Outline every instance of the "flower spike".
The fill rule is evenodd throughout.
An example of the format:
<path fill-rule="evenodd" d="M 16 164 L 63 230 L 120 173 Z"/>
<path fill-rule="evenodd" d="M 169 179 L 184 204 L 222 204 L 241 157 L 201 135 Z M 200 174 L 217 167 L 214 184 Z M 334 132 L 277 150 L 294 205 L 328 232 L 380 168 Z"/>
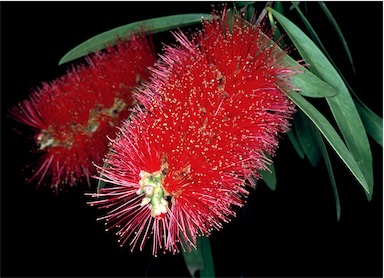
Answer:
<path fill-rule="evenodd" d="M 21 102 L 11 110 L 11 115 L 20 122 L 33 128 L 38 152 L 42 154 L 37 164 L 37 169 L 29 181 L 38 179 L 38 186 L 44 181 L 57 191 L 75 185 L 80 181 L 86 180 L 90 187 L 90 176 L 97 174 L 93 163 L 100 163 L 103 157 L 108 151 L 108 136 L 113 138 L 116 132 L 115 126 L 130 115 L 130 110 L 135 104 L 132 91 L 149 77 L 148 67 L 153 66 L 156 60 L 152 45 L 144 33 L 139 33 L 118 41 L 115 46 L 109 46 L 105 50 L 86 57 L 87 65 L 80 65 L 76 68 L 74 67 L 61 77 L 49 83 L 43 83 L 42 88 L 38 89 L 31 94 L 29 99 Z"/>
<path fill-rule="evenodd" d="M 196 236 L 209 236 L 213 230 L 218 230 L 235 215 L 234 208 L 243 206 L 249 191 L 255 184 L 254 179 L 260 177 L 258 170 L 266 169 L 270 161 L 265 154 L 274 155 L 278 145 L 279 134 L 288 131 L 290 118 L 296 109 L 284 92 L 290 91 L 289 77 L 297 72 L 286 66 L 280 49 L 268 39 L 259 27 L 246 24 L 238 15 L 227 21 L 224 13 L 202 22 L 202 30 L 193 34 L 191 38 L 180 32 L 174 34 L 180 46 L 166 46 L 161 59 L 152 70 L 151 79 L 136 96 L 142 107 L 136 107 L 134 115 L 120 126 L 120 133 L 111 144 L 111 151 L 105 159 L 105 167 L 100 167 L 101 179 L 109 183 L 89 204 L 104 208 L 108 228 L 116 227 L 122 243 L 141 250 L 147 241 L 151 241 L 153 254 L 157 255 L 159 251 L 174 253 L 196 247 Z"/>

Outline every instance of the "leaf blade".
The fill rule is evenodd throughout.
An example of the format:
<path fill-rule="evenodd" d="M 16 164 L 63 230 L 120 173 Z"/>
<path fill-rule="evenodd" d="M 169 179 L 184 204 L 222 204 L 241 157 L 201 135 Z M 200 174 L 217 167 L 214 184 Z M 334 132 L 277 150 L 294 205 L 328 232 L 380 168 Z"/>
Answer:
<path fill-rule="evenodd" d="M 305 156 L 304 152 L 301 146 L 295 133 L 295 126 L 293 125 L 290 131 L 287 132 L 287 135 L 291 143 L 295 149 L 300 158 L 303 159 Z"/>
<path fill-rule="evenodd" d="M 276 49 L 282 55 L 287 67 L 291 67 L 293 70 L 297 70 L 301 74 L 296 74 L 290 77 L 290 82 L 295 88 L 299 89 L 299 93 L 304 96 L 316 98 L 329 97 L 334 96 L 338 93 L 337 90 L 327 83 L 325 82 L 310 71 L 304 67 L 291 57 L 284 51 L 278 47 Z M 265 40 L 269 42 L 272 46 L 276 43 L 269 38 L 269 37 L 263 34 Z"/>
<path fill-rule="evenodd" d="M 60 65 L 84 56 L 96 51 L 103 49 L 108 44 L 113 44 L 118 37 L 123 37 L 133 32 L 136 32 L 144 27 L 149 29 L 150 33 L 154 34 L 176 28 L 190 25 L 201 22 L 202 17 L 210 18 L 210 14 L 200 13 L 192 13 L 190 14 L 186 14 L 174 15 L 144 20 L 135 22 L 115 28 L 97 35 L 85 41 L 72 49 L 68 52 L 60 59 L 59 64 Z"/>
<path fill-rule="evenodd" d="M 276 191 L 277 179 L 275 170 L 273 162 L 269 165 L 268 166 L 269 170 L 261 170 L 260 173 L 265 184 L 273 191 Z M 271 159 L 271 157 L 269 156 L 267 157 Z"/>
<path fill-rule="evenodd" d="M 324 158 L 324 162 L 326 166 L 330 180 L 335 200 L 336 216 L 338 222 L 340 220 L 341 212 L 341 208 L 339 196 L 337 188 L 336 181 L 334 176 L 331 162 L 326 146 L 322 137 L 318 130 L 317 129 L 315 134 L 319 147 L 319 148 L 323 158 Z"/>
<path fill-rule="evenodd" d="M 215 277 L 214 265 L 213 260 L 209 239 L 206 237 L 198 237 L 198 246 L 203 246 L 203 251 L 202 249 L 205 265 L 204 263 L 204 268 L 200 273 L 200 277 Z"/>
<path fill-rule="evenodd" d="M 196 277 L 195 275 L 196 271 L 199 271 L 199 277 L 214 277 L 215 275 L 213 261 L 210 244 L 209 239 L 205 237 L 197 237 L 197 248 L 190 251 L 186 251 L 182 252 L 184 260 L 189 271 L 192 277 Z"/>
<path fill-rule="evenodd" d="M 296 112 L 295 119 L 295 129 L 298 140 L 306 156 L 310 162 L 313 167 L 315 167 L 320 159 L 321 158 L 321 154 L 320 150 L 316 136 L 316 130 L 313 125 L 303 113 L 300 110 Z"/>
<path fill-rule="evenodd" d="M 337 22 L 330 11 L 326 5 L 322 0 L 319 4 L 325 14 L 330 22 L 334 27 L 340 39 L 345 51 L 351 65 L 353 72 L 355 72 L 355 69 L 351 53 L 346 40 Z"/>
<path fill-rule="evenodd" d="M 381 118 L 366 106 L 358 101 L 355 101 L 356 106 L 360 115 L 367 132 L 379 145 L 383 146 L 383 119 Z"/>

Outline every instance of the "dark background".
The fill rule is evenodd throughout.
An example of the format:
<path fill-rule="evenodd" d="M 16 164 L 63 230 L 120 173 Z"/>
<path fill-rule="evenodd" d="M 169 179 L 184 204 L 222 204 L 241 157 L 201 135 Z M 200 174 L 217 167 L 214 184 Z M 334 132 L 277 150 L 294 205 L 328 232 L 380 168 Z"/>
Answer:
<path fill-rule="evenodd" d="M 173 14 L 211 11 L 211 2 L 1 2 L 1 252 L 1 276 L 45 276 L 52 277 L 63 276 L 118 277 L 141 276 L 189 276 L 182 255 L 163 255 L 153 259 L 148 251 L 131 253 L 128 248 L 119 248 L 112 232 L 105 232 L 102 223 L 95 222 L 98 212 L 87 206 L 83 193 L 91 191 L 84 186 L 56 196 L 44 188 L 35 189 L 35 184 L 26 184 L 24 180 L 28 175 L 25 165 L 33 161 L 32 148 L 34 143 L 18 133 L 26 130 L 7 117 L 7 109 L 28 96 L 29 92 L 43 81 L 51 80 L 65 73 L 68 65 L 57 66 L 61 57 L 74 46 L 99 33 L 134 21 Z M 313 168 L 306 159 L 300 159 L 284 135 L 275 162 L 278 181 L 276 192 L 270 191 L 262 181 L 251 195 L 244 210 L 238 210 L 238 217 L 218 232 L 212 233 L 211 242 L 217 276 L 250 277 L 304 276 L 381 277 L 383 272 L 382 185 L 382 148 L 372 141 L 374 165 L 375 187 L 372 201 L 368 202 L 362 189 L 339 159 L 330 150 L 341 202 L 341 220 L 337 223 L 333 195 L 327 172 L 322 162 Z M 383 2 L 338 2 L 326 2 L 339 24 L 351 49 L 356 69 L 356 76 L 352 73 L 340 43 L 316 2 L 307 3 L 310 19 L 330 53 L 362 100 L 378 114 L 382 116 L 382 32 Z M 171 35 L 161 34 L 153 37 L 159 46 L 162 41 L 173 42 Z M 301 24 L 294 11 L 287 16 Z M 255 7 L 262 8 L 264 3 L 258 3 Z"/>

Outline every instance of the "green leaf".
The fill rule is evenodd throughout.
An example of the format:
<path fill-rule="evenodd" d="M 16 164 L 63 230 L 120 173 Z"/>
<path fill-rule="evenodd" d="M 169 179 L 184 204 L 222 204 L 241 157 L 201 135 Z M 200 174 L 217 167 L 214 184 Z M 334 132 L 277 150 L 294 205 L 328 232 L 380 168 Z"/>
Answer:
<path fill-rule="evenodd" d="M 302 13 L 297 5 L 293 4 L 296 8 L 299 14 L 307 27 L 308 30 L 317 43 L 328 57 L 328 58 L 334 66 L 352 94 L 357 98 L 358 102 L 355 101 L 356 107 L 367 132 L 376 142 L 382 146 L 382 131 L 383 133 L 382 124 L 382 119 L 373 112 L 367 107 L 364 104 L 357 96 L 333 61 L 318 37 L 314 30 L 305 17 Z M 355 72 L 352 57 L 349 48 L 340 28 L 337 23 L 333 16 L 329 10 L 326 6 L 324 2 L 319 2 L 319 4 L 328 18 L 331 23 L 335 28 L 338 35 L 342 43 L 351 65 L 354 72 Z"/>
<path fill-rule="evenodd" d="M 300 111 L 297 111 L 295 115 L 295 129 L 298 140 L 306 156 L 310 162 L 312 166 L 316 166 L 321 157 L 321 152 L 317 141 L 316 134 L 317 130 L 304 114 Z"/>
<path fill-rule="evenodd" d="M 302 66 L 296 61 L 279 48 L 277 48 L 284 56 L 284 61 L 289 68 L 290 66 L 293 70 L 297 70 L 298 74 L 293 75 L 290 79 L 290 83 L 295 87 L 299 89 L 299 94 L 308 97 L 318 98 L 335 96 L 338 93 L 337 90 L 319 78 L 311 72 Z M 264 35 L 265 39 L 269 40 L 270 44 L 275 44 L 270 38 Z"/>
<path fill-rule="evenodd" d="M 335 179 L 334 176 L 330 158 L 325 144 L 321 135 L 317 129 L 315 132 L 315 134 L 318 145 L 326 166 L 330 179 L 334 196 L 335 200 L 336 212 L 337 221 L 341 220 L 340 219 L 341 209 L 339 197 Z"/>
<path fill-rule="evenodd" d="M 307 27 L 307 28 L 310 33 L 315 39 L 318 44 L 326 54 L 328 58 L 332 63 L 347 86 L 350 92 L 356 97 L 357 101 L 355 101 L 356 107 L 359 113 L 368 134 L 378 143 L 382 146 L 382 119 L 378 116 L 372 111 L 360 100 L 337 67 L 331 59 L 330 55 L 327 53 L 325 48 L 318 37 L 314 30 L 297 5 L 293 3 L 299 14 Z M 343 35 L 341 30 L 332 14 L 326 6 L 324 2 L 319 2 L 319 4 L 323 10 L 327 17 L 331 23 L 335 28 L 338 35 L 342 43 L 352 67 L 355 73 L 355 69 L 353 63 L 352 56 L 349 49 L 348 45 Z"/>
<path fill-rule="evenodd" d="M 210 18 L 210 14 L 199 13 L 193 14 L 184 14 L 161 17 L 135 22 L 122 26 L 113 29 L 102 33 L 91 38 L 77 46 L 64 55 L 59 62 L 59 65 L 84 56 L 96 51 L 103 49 L 107 45 L 112 44 L 120 37 L 124 37 L 132 33 L 141 30 L 143 27 L 152 34 L 197 23 L 201 22 L 202 17 Z"/>
<path fill-rule="evenodd" d="M 379 145 L 383 146 L 383 119 L 378 116 L 371 110 L 365 105 L 359 101 L 355 101 L 356 106 L 367 132 Z"/>
<path fill-rule="evenodd" d="M 312 37 L 313 39 L 319 46 L 327 56 L 330 60 L 330 56 L 326 50 L 320 39 L 312 26 L 308 20 L 302 12 L 298 5 L 294 2 L 292 2 L 293 7 L 294 6 L 302 20 L 303 20 L 304 24 L 306 27 L 309 33 Z"/>
<path fill-rule="evenodd" d="M 273 7 L 275 10 L 282 14 L 284 14 L 284 12 L 283 5 L 281 1 L 275 1 Z"/>
<path fill-rule="evenodd" d="M 270 24 L 272 28 L 273 31 L 274 29 L 274 40 L 277 41 L 280 39 L 280 41 L 278 42 L 280 45 L 284 45 L 283 39 L 281 37 L 281 33 L 279 29 L 276 25 L 275 21 L 272 14 L 270 13 L 268 13 L 268 18 L 270 22 Z"/>
<path fill-rule="evenodd" d="M 255 9 L 253 5 L 251 5 L 247 7 L 246 14 L 246 18 L 249 22 L 251 20 L 255 13 Z"/>
<path fill-rule="evenodd" d="M 298 74 L 292 76 L 290 82 L 292 85 L 300 90 L 299 93 L 304 96 L 316 98 L 329 97 L 334 96 L 338 93 L 337 90 L 319 78 L 311 72 L 301 65 L 295 60 L 284 52 L 281 48 L 275 48 L 284 56 L 284 61 L 289 68 L 290 66 L 293 70 L 297 70 Z M 275 42 L 270 39 L 269 37 L 264 34 L 261 34 L 267 42 L 271 45 L 275 45 Z M 245 22 L 246 24 L 250 23 Z"/>
<path fill-rule="evenodd" d="M 383 146 L 383 119 L 376 114 L 363 103 L 357 95 L 343 76 L 341 75 L 349 90 L 352 93 L 356 107 L 359 113 L 364 125 L 367 132 L 379 145 Z"/>
<path fill-rule="evenodd" d="M 236 1 L 234 2 L 236 7 L 239 8 L 249 5 L 252 5 L 256 2 L 254 1 Z"/>
<path fill-rule="evenodd" d="M 315 98 L 327 97 L 331 97 L 336 95 L 337 93 L 336 89 L 331 86 L 320 79 L 315 75 L 308 70 L 303 68 L 302 73 L 295 75 L 291 77 L 291 82 L 295 87 L 300 89 L 299 93 L 303 96 Z"/>
<path fill-rule="evenodd" d="M 269 187 L 273 192 L 276 188 L 277 181 L 275 169 L 273 163 L 269 165 L 268 166 L 269 170 L 261 170 L 260 173 L 262 177 L 262 178 L 268 187 Z M 268 157 L 271 159 L 271 158 L 269 155 Z"/>
<path fill-rule="evenodd" d="M 363 123 L 367 133 L 369 135 L 381 146 L 383 146 L 383 119 L 366 106 L 359 98 L 345 79 L 342 75 L 341 75 L 349 90 L 352 94 L 353 95 L 355 104 Z"/>
<path fill-rule="evenodd" d="M 336 206 L 336 211 L 337 221 L 339 221 L 341 208 L 338 193 L 330 159 L 324 142 L 319 132 L 313 125 L 305 115 L 299 110 L 295 115 L 294 125 L 295 129 L 298 139 L 303 147 L 308 158 L 313 167 L 317 164 L 321 157 L 323 157 L 325 162 L 326 167 L 329 174 L 330 179 L 334 195 Z M 303 154 L 302 159 L 304 156 L 304 152 Z"/>
<path fill-rule="evenodd" d="M 280 46 L 283 45 L 285 45 L 285 43 L 279 28 L 276 26 L 275 22 L 271 13 L 268 13 L 268 17 L 270 21 L 272 28 L 275 28 L 274 36 L 274 40 L 277 41 Z M 284 14 L 284 10 L 283 5 L 281 1 L 275 1 L 273 5 L 273 8 L 278 11 L 282 14 Z"/>
<path fill-rule="evenodd" d="M 382 146 L 382 135 L 383 131 L 382 126 L 382 119 L 378 116 L 360 101 L 341 73 L 335 65 L 330 56 L 326 51 L 323 45 L 314 30 L 297 5 L 293 4 L 307 27 L 308 30 L 313 37 L 314 37 L 318 44 L 326 54 L 346 84 L 348 88 L 354 95 L 359 100 L 354 102 L 367 132 L 376 142 Z M 324 2 L 318 2 L 326 15 L 334 27 L 341 40 L 349 60 L 354 71 L 355 71 L 351 54 L 349 48 L 345 39 L 336 21 L 329 10 L 326 6 Z"/>
<path fill-rule="evenodd" d="M 269 7 L 268 9 L 278 20 L 288 34 L 298 51 L 308 64 L 312 72 L 323 79 L 325 82 L 338 89 L 338 94 L 332 97 L 327 97 L 326 99 L 333 115 L 349 149 L 355 159 L 365 178 L 366 193 L 370 200 L 373 189 L 373 175 L 372 156 L 368 139 L 364 126 L 351 96 L 345 84 L 337 71 L 321 51 L 299 28 L 286 18 Z"/>
<path fill-rule="evenodd" d="M 200 271 L 200 277 L 215 277 L 214 265 L 213 260 L 210 244 L 209 239 L 205 237 L 198 237 L 197 242 L 198 240 L 198 247 L 202 248 L 202 250 L 204 261 L 204 267 L 205 268 Z"/>
<path fill-rule="evenodd" d="M 189 271 L 192 277 L 196 277 L 196 271 L 199 271 L 199 277 L 214 277 L 215 275 L 213 261 L 210 244 L 209 239 L 205 237 L 197 237 L 197 249 L 194 249 L 190 252 L 186 251 L 181 253 L 183 253 L 184 260 Z"/>
<path fill-rule="evenodd" d="M 293 124 L 290 131 L 287 132 L 287 135 L 291 143 L 295 149 L 299 156 L 299 157 L 303 159 L 305 156 L 304 151 L 303 151 L 301 146 L 296 135 L 295 130 L 295 125 L 293 122 Z"/>
<path fill-rule="evenodd" d="M 351 53 L 347 43 L 340 28 L 332 14 L 329 10 L 324 2 L 318 2 L 320 6 L 323 10 L 328 19 L 334 27 L 341 41 L 346 53 L 353 70 L 354 73 L 355 71 L 355 70 Z"/>
<path fill-rule="evenodd" d="M 279 48 L 277 48 L 284 56 L 284 61 L 287 65 L 287 67 L 291 67 L 293 70 L 297 70 L 299 73 L 292 76 L 290 83 L 301 91 L 298 92 L 303 96 L 316 98 L 329 97 L 335 96 L 338 93 L 336 89 L 325 82 L 301 65 L 295 60 L 284 52 L 284 51 Z M 271 44 L 275 43 L 265 35 L 265 39 L 269 40 Z"/>
<path fill-rule="evenodd" d="M 358 164 L 336 131 L 326 118 L 311 104 L 304 98 L 298 94 L 293 92 L 286 95 L 309 117 L 309 118 L 315 125 L 334 150 L 362 186 L 365 191 L 368 198 L 370 201 L 372 194 L 372 190 L 369 186 Z"/>
<path fill-rule="evenodd" d="M 336 65 L 329 54 L 324 46 L 321 41 L 314 29 L 307 19 L 301 11 L 297 4 L 293 3 L 293 5 L 299 14 L 305 25 L 306 26 L 309 33 L 313 39 L 314 41 L 321 49 L 327 57 L 331 63 L 335 68 L 344 81 L 345 83 L 346 81 L 339 69 L 338 69 Z"/>

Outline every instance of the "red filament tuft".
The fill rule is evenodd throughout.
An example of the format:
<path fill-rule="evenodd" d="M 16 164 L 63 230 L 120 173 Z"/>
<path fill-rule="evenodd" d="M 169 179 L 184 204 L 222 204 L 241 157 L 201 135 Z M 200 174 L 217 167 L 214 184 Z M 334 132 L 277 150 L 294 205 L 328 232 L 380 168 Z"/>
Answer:
<path fill-rule="evenodd" d="M 189 250 L 196 245 L 196 236 L 209 236 L 214 229 L 218 230 L 235 215 L 234 206 L 243 206 L 250 188 L 254 185 L 254 179 L 259 177 L 258 171 L 266 168 L 270 161 L 265 154 L 273 155 L 278 145 L 279 133 L 289 130 L 289 121 L 295 109 L 285 92 L 290 91 L 289 77 L 296 73 L 284 63 L 284 53 L 257 27 L 248 25 L 237 16 L 228 20 L 223 13 L 220 19 L 203 20 L 203 28 L 190 39 L 181 32 L 174 34 L 181 47 L 167 46 L 161 60 L 152 70 L 152 78 L 136 96 L 144 108 L 136 106 L 134 116 L 120 127 L 120 133 L 110 146 L 112 150 L 105 161 L 108 166 L 99 168 L 102 173 L 101 179 L 112 184 L 94 196 L 98 199 L 90 203 L 107 209 L 106 215 L 100 219 L 107 220 L 107 227 L 116 227 L 122 242 L 141 249 L 150 237 L 154 256 L 160 249 L 171 252 L 178 252 L 180 248 Z"/>
<path fill-rule="evenodd" d="M 49 83 L 43 83 L 42 88 L 37 89 L 30 95 L 30 99 L 25 100 L 11 110 L 12 116 L 17 120 L 33 128 L 36 133 L 35 138 L 38 148 L 42 155 L 37 163 L 37 168 L 30 180 L 38 179 L 38 185 L 46 179 L 52 188 L 59 189 L 75 185 L 80 181 L 86 180 L 90 186 L 90 176 L 96 174 L 96 169 L 92 163 L 100 163 L 103 157 L 108 151 L 108 136 L 113 138 L 116 132 L 115 126 L 122 120 L 127 118 L 130 114 L 135 101 L 132 95 L 133 90 L 149 77 L 148 67 L 153 66 L 156 60 L 151 43 L 145 34 L 135 34 L 125 40 L 119 40 L 115 46 L 111 46 L 102 51 L 87 57 L 87 65 L 81 65 L 68 71 L 67 74 Z"/>

